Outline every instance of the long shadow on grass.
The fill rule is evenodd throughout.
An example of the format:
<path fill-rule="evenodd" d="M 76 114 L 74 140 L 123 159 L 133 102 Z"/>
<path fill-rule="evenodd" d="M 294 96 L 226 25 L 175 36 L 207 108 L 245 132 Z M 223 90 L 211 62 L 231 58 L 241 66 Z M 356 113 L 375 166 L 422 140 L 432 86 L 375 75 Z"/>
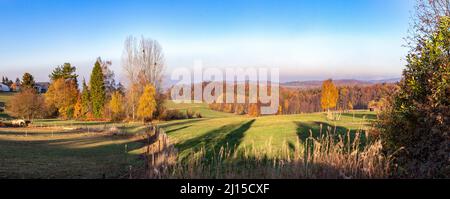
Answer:
<path fill-rule="evenodd" d="M 319 138 L 322 136 L 331 136 L 337 139 L 341 136 L 345 140 L 343 141 L 348 141 L 348 136 L 350 136 L 350 142 L 353 142 L 358 132 L 360 133 L 362 147 L 366 142 L 365 134 L 361 130 L 351 129 L 341 126 L 337 126 L 324 122 L 320 122 L 314 121 L 316 122 L 294 122 L 297 126 L 297 135 L 301 141 L 305 141 L 308 137 Z"/>
<path fill-rule="evenodd" d="M 175 146 L 182 152 L 180 157 L 183 161 L 189 158 L 190 152 L 196 152 L 200 150 L 200 149 L 205 150 L 205 157 L 208 159 L 212 157 L 219 152 L 220 148 L 225 147 L 229 149 L 234 151 L 237 146 L 241 143 L 246 131 L 251 128 L 251 125 L 256 121 L 251 119 L 251 121 L 226 125 L 208 132 L 198 137 L 193 138 L 181 143 Z"/>
<path fill-rule="evenodd" d="M 146 141 L 145 137 L 133 139 L 129 139 L 129 137 L 102 135 L 94 137 L 89 136 L 54 140 L 30 140 L 26 141 L 8 140 L 0 140 L 0 145 L 7 151 L 0 151 L 0 155 L 8 168 L 4 168 L 7 172 L 1 173 L 0 178 L 119 178 L 128 172 L 129 166 L 142 164 L 138 155 L 127 153 L 130 151 L 138 149 L 144 146 Z M 20 167 L 25 164 L 34 169 L 27 169 L 18 173 L 14 171 L 14 168 Z M 39 171 L 38 173 L 33 171 Z"/>
<path fill-rule="evenodd" d="M 193 125 L 186 125 L 188 126 L 183 126 L 178 128 L 167 130 L 165 132 L 166 134 L 170 134 L 170 133 L 185 129 L 190 127 Z"/>

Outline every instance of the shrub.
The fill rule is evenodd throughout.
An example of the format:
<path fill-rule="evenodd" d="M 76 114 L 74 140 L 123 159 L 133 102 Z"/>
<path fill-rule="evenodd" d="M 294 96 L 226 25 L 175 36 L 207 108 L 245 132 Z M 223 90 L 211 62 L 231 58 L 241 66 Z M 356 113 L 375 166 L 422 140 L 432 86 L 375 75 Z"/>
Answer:
<path fill-rule="evenodd" d="M 27 88 L 16 94 L 9 101 L 7 105 L 7 110 L 10 115 L 14 117 L 30 119 L 41 118 L 45 117 L 46 109 L 45 100 L 44 102 L 44 97 L 39 94 L 33 89 Z"/>
<path fill-rule="evenodd" d="M 403 80 L 399 83 L 400 90 L 391 100 L 391 102 L 387 109 L 380 115 L 381 120 L 379 124 L 384 147 L 390 152 L 398 151 L 395 156 L 396 160 L 393 165 L 397 172 L 395 174 L 400 177 L 415 178 L 446 178 L 450 177 L 450 139 L 449 135 L 450 129 L 450 83 L 449 79 L 450 75 L 450 38 L 450 17 L 441 17 L 439 28 L 425 40 L 420 43 L 418 48 L 410 53 L 407 57 L 408 64 L 403 73 Z"/>
<path fill-rule="evenodd" d="M 178 110 L 172 109 L 174 110 L 164 110 L 162 114 L 159 117 L 160 120 L 166 120 L 164 121 L 174 120 L 187 119 L 187 115 L 185 113 Z"/>

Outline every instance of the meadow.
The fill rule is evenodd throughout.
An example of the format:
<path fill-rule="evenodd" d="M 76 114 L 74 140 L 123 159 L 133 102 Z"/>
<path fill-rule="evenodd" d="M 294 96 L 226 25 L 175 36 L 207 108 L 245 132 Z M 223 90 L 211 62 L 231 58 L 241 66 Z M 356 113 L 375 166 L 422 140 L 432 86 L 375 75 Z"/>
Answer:
<path fill-rule="evenodd" d="M 348 132 L 353 136 L 358 131 L 365 131 L 371 127 L 372 122 L 376 120 L 376 115 L 374 112 L 362 111 L 358 111 L 342 114 L 340 121 L 328 121 L 325 113 L 300 114 L 296 115 L 281 115 L 267 116 L 256 118 L 212 111 L 204 104 L 195 104 L 193 108 L 186 104 L 173 104 L 172 106 L 179 110 L 184 111 L 190 109 L 194 111 L 200 111 L 204 118 L 167 122 L 160 125 L 165 131 L 171 141 L 179 151 L 182 158 L 201 148 L 211 149 L 217 149 L 223 146 L 236 147 L 239 149 L 248 146 L 256 147 L 257 151 L 261 147 L 266 147 L 269 142 L 272 148 L 280 148 L 284 144 L 294 144 L 298 139 L 303 140 L 311 136 L 318 137 L 321 130 L 326 131 L 329 127 L 338 134 L 344 135 Z M 217 117 L 219 113 L 221 117 Z"/>
<path fill-rule="evenodd" d="M 246 174 L 254 172 L 250 177 L 284 177 L 293 173 L 282 175 L 278 172 L 270 171 L 270 176 L 253 171 L 245 165 L 237 166 L 242 163 L 232 161 L 238 156 L 275 161 L 291 159 L 300 154 L 306 154 L 305 144 L 309 138 L 313 137 L 328 142 L 335 142 L 326 138 L 325 133 L 333 134 L 334 138 L 341 136 L 348 143 L 352 143 L 359 134 L 358 147 L 364 147 L 366 143 L 366 135 L 376 117 L 376 113 L 365 111 L 356 111 L 342 114 L 340 121 L 331 121 L 327 119 L 326 113 L 316 113 L 308 114 L 267 116 L 255 118 L 214 111 L 208 108 L 207 104 L 178 104 L 171 102 L 167 102 L 166 107 L 184 112 L 189 111 L 201 113 L 202 118 L 155 122 L 162 129 L 176 153 L 167 155 L 175 155 L 171 160 L 177 162 L 178 169 L 189 170 L 192 165 L 192 160 L 198 160 L 199 154 L 203 162 L 201 166 L 216 167 L 229 167 L 231 162 L 233 167 L 243 167 Z M 32 126 L 25 128 L 0 128 L 0 178 L 130 178 L 142 177 L 150 158 L 146 155 L 148 126 L 137 123 L 90 122 L 80 121 L 64 121 L 56 119 L 33 120 Z M 242 177 L 247 175 L 236 173 L 231 176 L 225 176 L 221 174 L 199 176 L 195 175 L 172 175 L 175 171 L 170 175 L 161 175 L 155 176 L 165 178 Z M 110 128 L 116 128 L 120 134 L 112 133 Z M 340 177 L 333 174 L 318 177 Z M 343 161 L 354 164 L 351 160 L 339 160 L 341 165 Z M 289 169 L 299 174 L 297 167 Z M 302 178 L 306 176 L 302 175 L 290 176 Z M 2 96 L 2 100 L 9 98 Z M 288 167 L 282 170 L 289 171 Z"/>

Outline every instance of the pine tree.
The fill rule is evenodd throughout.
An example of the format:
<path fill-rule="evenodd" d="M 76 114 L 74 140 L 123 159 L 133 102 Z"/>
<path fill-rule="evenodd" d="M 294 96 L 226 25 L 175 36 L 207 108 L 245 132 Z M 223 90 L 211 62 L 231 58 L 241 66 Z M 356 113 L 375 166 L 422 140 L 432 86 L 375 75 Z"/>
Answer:
<path fill-rule="evenodd" d="M 52 74 L 49 75 L 49 78 L 54 81 L 58 79 L 62 78 L 65 80 L 70 80 L 68 79 L 74 80 L 74 81 L 78 88 L 78 80 L 77 82 L 78 75 L 75 74 L 76 70 L 76 67 L 71 65 L 70 63 L 65 63 L 61 66 L 59 66 L 54 69 L 52 73 Z"/>
<path fill-rule="evenodd" d="M 91 74 L 90 85 L 90 89 L 92 105 L 92 110 L 94 117 L 99 118 L 103 117 L 102 116 L 105 103 L 105 88 L 104 84 L 103 75 L 100 63 L 97 61 L 95 65 Z"/>
<path fill-rule="evenodd" d="M 27 88 L 34 88 L 35 84 L 34 78 L 31 74 L 27 73 L 26 72 L 23 76 L 21 85 L 24 89 Z"/>

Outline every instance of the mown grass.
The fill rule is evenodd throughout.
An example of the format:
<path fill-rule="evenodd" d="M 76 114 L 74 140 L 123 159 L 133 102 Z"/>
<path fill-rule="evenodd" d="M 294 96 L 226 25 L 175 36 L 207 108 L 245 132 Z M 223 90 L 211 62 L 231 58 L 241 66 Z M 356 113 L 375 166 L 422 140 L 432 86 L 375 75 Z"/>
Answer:
<path fill-rule="evenodd" d="M 131 168 L 139 168 L 145 163 L 139 157 L 145 150 L 143 138 L 140 134 L 147 128 L 139 123 L 123 123 L 79 121 L 63 121 L 56 119 L 46 119 L 44 120 L 34 120 L 32 126 L 28 128 L 0 128 L 0 178 L 118 178 L 127 177 Z M 344 135 L 348 133 L 352 136 L 359 130 L 365 130 L 376 117 L 374 113 L 361 111 L 342 115 L 341 121 L 328 121 L 325 113 L 320 113 L 296 115 L 270 116 L 255 118 L 224 113 L 210 110 L 206 104 L 178 104 L 171 102 L 167 102 L 168 108 L 183 111 L 189 110 L 202 113 L 202 118 L 163 122 L 157 124 L 164 129 L 177 152 L 177 161 L 182 164 L 193 160 L 193 155 L 198 154 L 207 159 L 223 156 L 223 148 L 227 150 L 227 154 L 246 153 L 251 150 L 258 153 L 249 153 L 260 158 L 277 159 L 289 149 L 294 154 L 307 138 L 320 136 L 320 130 L 336 129 L 337 134 Z M 113 126 L 117 127 L 126 134 L 120 136 L 105 134 L 108 129 Z M 243 172 L 253 172 L 244 168 Z M 256 172 L 253 177 L 259 177 Z"/>
<path fill-rule="evenodd" d="M 184 112 L 187 110 L 191 110 L 195 113 L 199 113 L 205 118 L 215 118 L 232 117 L 235 115 L 233 114 L 216 111 L 209 109 L 208 105 L 204 103 L 177 103 L 171 100 L 168 100 L 165 105 L 168 109 L 172 109 L 177 110 Z"/>
<path fill-rule="evenodd" d="M 188 159 L 190 155 L 202 149 L 206 150 L 208 154 L 216 152 L 219 148 L 227 146 L 231 148 L 235 147 L 237 151 L 242 151 L 246 147 L 252 147 L 260 150 L 267 146 L 268 141 L 273 149 L 272 151 L 281 150 L 284 144 L 293 145 L 299 140 L 302 141 L 309 137 L 319 137 L 320 130 L 326 131 L 330 128 L 337 134 L 346 135 L 348 132 L 352 140 L 354 138 L 356 131 L 362 132 L 370 128 L 371 124 L 376 118 L 375 112 L 356 111 L 353 113 L 343 114 L 339 121 L 332 121 L 328 120 L 325 113 L 319 113 L 295 115 L 285 115 L 267 116 L 256 118 L 252 118 L 245 116 L 229 115 L 219 118 L 214 117 L 190 120 L 175 121 L 164 123 L 160 125 L 166 132 L 170 140 L 178 150 L 179 158 L 182 160 Z M 362 135 L 362 143 L 364 144 L 366 136 Z M 185 108 L 190 106 L 185 104 Z M 271 155 L 278 155 L 276 153 Z"/>
<path fill-rule="evenodd" d="M 95 178 L 126 178 L 130 170 L 142 166 L 143 162 L 140 158 L 144 146 L 143 137 L 138 134 L 146 129 L 140 126 L 133 127 L 129 126 L 119 129 L 124 133 L 120 135 L 112 135 L 100 129 L 92 129 L 97 131 L 87 132 L 83 130 L 65 130 L 61 128 L 0 128 L 0 178 L 86 178 L 90 179 Z"/>

